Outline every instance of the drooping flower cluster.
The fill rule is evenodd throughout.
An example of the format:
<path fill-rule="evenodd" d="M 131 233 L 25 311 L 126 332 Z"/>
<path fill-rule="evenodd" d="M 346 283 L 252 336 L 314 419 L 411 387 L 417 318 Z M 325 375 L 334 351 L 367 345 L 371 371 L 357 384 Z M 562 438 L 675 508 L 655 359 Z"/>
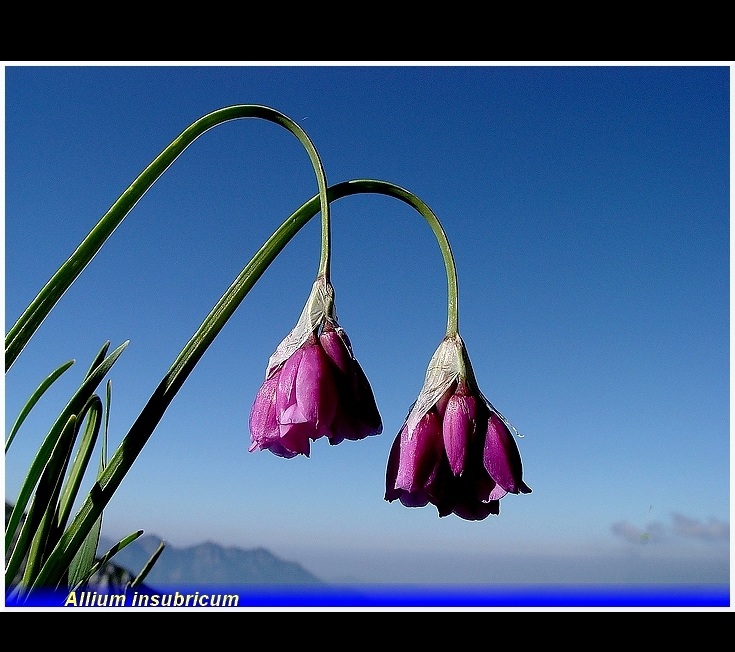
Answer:
<path fill-rule="evenodd" d="M 347 334 L 338 324 L 334 308 L 334 291 L 330 283 L 320 276 L 314 284 L 311 294 L 296 326 L 281 343 L 269 360 L 265 379 L 256 396 L 250 415 L 251 451 L 266 449 L 281 457 L 290 458 L 298 454 L 310 455 L 310 442 L 325 435 L 333 446 L 345 440 L 357 440 L 382 433 L 382 422 L 369 381 L 355 357 Z"/>
<path fill-rule="evenodd" d="M 521 458 L 508 423 L 481 393 L 477 385 L 465 347 L 459 335 L 444 338 L 428 366 L 424 385 L 393 444 L 387 466 L 385 499 L 392 502 L 397 499 L 407 507 L 422 507 L 430 503 L 436 505 L 440 517 L 453 513 L 467 520 L 481 520 L 492 514 L 499 514 L 499 500 L 507 494 L 530 493 L 531 489 L 523 482 Z"/>

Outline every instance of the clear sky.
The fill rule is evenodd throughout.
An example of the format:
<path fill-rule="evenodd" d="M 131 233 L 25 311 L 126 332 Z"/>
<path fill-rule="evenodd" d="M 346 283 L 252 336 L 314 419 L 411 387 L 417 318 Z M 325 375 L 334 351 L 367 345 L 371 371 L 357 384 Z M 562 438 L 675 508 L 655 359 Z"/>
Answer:
<path fill-rule="evenodd" d="M 318 216 L 300 231 L 257 283 L 193 371 L 104 513 L 104 531 L 118 538 L 140 528 L 178 547 L 210 540 L 244 548 L 262 546 L 330 581 L 350 579 L 384 582 L 728 582 L 730 577 L 729 262 L 731 69 L 726 63 L 638 65 L 277 64 L 273 65 L 39 65 L 5 62 L 5 331 L 137 175 L 189 124 L 215 109 L 234 104 L 265 104 L 286 114 L 306 131 L 319 151 L 329 184 L 363 177 L 388 181 L 412 191 L 432 208 L 448 234 L 459 274 L 459 326 L 483 394 L 525 435 L 518 441 L 530 494 L 504 497 L 500 514 L 475 523 L 383 500 L 387 453 L 422 385 L 427 364 L 445 333 L 447 299 L 444 266 L 434 236 L 419 213 L 394 198 L 365 194 L 334 202 L 332 272 L 338 316 L 372 385 L 384 423 L 383 435 L 335 446 L 315 441 L 310 458 L 281 459 L 266 451 L 249 453 L 248 415 L 271 353 L 297 321 L 318 271 L 320 236 Z M 45 376 L 69 358 L 77 361 L 37 407 L 16 438 L 5 461 L 5 497 L 13 502 L 37 447 L 102 344 L 131 342 L 112 370 L 111 448 L 118 444 L 179 352 L 250 258 L 282 221 L 318 191 L 307 152 L 292 134 L 268 121 L 247 118 L 217 126 L 194 142 L 145 195 L 49 316 L 5 378 L 6 436 L 22 405 Z"/>

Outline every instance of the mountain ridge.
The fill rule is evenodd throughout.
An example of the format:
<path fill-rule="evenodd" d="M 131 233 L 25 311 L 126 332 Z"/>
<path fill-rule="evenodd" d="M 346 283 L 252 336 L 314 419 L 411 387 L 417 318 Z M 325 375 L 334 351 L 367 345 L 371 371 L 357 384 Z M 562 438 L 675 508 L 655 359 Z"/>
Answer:
<path fill-rule="evenodd" d="M 220 585 L 259 584 L 323 584 L 322 580 L 296 562 L 283 560 L 263 546 L 247 549 L 236 546 L 225 546 L 209 540 L 194 545 L 179 547 L 164 541 L 163 551 L 145 579 L 146 584 L 155 589 L 173 585 L 199 585 L 216 584 Z M 139 573 L 162 542 L 161 538 L 153 534 L 140 537 L 118 552 L 113 558 L 115 563 Z M 104 554 L 115 542 L 104 536 L 98 548 L 99 554 Z"/>
<path fill-rule="evenodd" d="M 119 592 L 141 572 L 163 541 L 166 545 L 144 580 L 145 587 L 155 590 L 162 590 L 171 585 L 195 585 L 290 584 L 317 585 L 326 583 L 296 562 L 283 560 L 261 545 L 248 550 L 237 546 L 225 546 L 210 540 L 192 546 L 176 547 L 153 534 L 147 534 L 134 540 L 116 553 L 91 579 L 90 585 L 96 589 L 104 587 L 113 592 Z M 97 557 L 100 558 L 118 542 L 103 534 L 98 544 Z M 13 505 L 6 501 L 5 508 L 5 519 L 6 527 Z"/>

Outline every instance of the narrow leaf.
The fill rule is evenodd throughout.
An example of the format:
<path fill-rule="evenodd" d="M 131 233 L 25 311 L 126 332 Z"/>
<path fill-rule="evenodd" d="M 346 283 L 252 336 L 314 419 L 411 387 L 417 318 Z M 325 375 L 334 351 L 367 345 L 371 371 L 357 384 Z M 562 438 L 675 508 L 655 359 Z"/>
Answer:
<path fill-rule="evenodd" d="M 22 586 L 29 586 L 45 560 L 45 556 L 49 534 L 52 530 L 58 506 L 58 498 L 63 477 L 67 466 L 77 427 L 77 415 L 71 415 L 55 445 L 41 476 L 19 539 L 24 544 L 29 541 L 28 549 L 17 544 L 11 556 L 11 560 L 6 571 L 6 582 L 12 582 L 23 560 L 26 561 L 21 582 Z"/>
<path fill-rule="evenodd" d="M 95 393 L 89 400 L 79 417 L 80 421 L 86 419 L 84 431 L 78 448 L 62 491 L 59 507 L 59 512 L 56 527 L 61 530 L 65 529 L 68 518 L 77 495 L 98 437 L 102 415 L 102 401 Z"/>
<path fill-rule="evenodd" d="M 143 568 L 130 584 L 130 588 L 135 588 L 141 585 L 162 553 L 165 547 L 165 543 L 161 541 L 158 547 Z"/>
<path fill-rule="evenodd" d="M 85 574 L 80 575 L 76 582 L 69 582 L 74 591 L 80 589 L 91 577 L 114 557 L 117 553 L 143 534 L 144 530 L 139 530 L 124 538 L 117 543 L 111 548 L 96 562 L 89 568 Z"/>
<path fill-rule="evenodd" d="M 84 378 L 88 378 L 94 371 L 104 360 L 105 356 L 106 356 L 110 346 L 110 342 L 108 341 L 103 344 L 103 345 L 95 358 L 90 365 Z"/>
<path fill-rule="evenodd" d="M 5 451 L 7 452 L 17 432 L 27 416 L 38 401 L 55 380 L 63 374 L 69 367 L 73 365 L 75 361 L 73 359 L 63 364 L 51 373 L 39 386 L 31 396 L 21 411 L 12 427 L 5 446 Z"/>
<path fill-rule="evenodd" d="M 28 503 L 29 499 L 50 456 L 54 446 L 67 422 L 72 414 L 78 414 L 84 405 L 127 345 L 127 340 L 116 349 L 86 377 L 81 386 L 58 417 L 38 451 L 22 486 L 6 526 L 5 545 L 8 550 Z"/>
<path fill-rule="evenodd" d="M 83 541 L 70 563 L 68 580 L 69 586 L 74 586 L 88 580 L 94 572 L 93 568 L 101 532 L 103 514 L 102 512 L 92 525 L 88 534 Z M 98 475 L 102 473 L 107 463 L 107 444 L 111 395 L 111 381 L 108 379 L 106 390 L 106 406 Z"/>

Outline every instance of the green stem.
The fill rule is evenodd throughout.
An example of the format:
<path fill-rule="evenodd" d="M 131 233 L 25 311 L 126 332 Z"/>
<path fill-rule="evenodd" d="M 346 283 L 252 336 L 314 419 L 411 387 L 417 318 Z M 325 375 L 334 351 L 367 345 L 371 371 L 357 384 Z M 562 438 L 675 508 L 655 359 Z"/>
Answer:
<path fill-rule="evenodd" d="M 444 261 L 447 280 L 447 295 L 448 299 L 446 337 L 454 337 L 458 332 L 458 283 L 455 263 L 449 242 L 441 224 L 435 214 L 424 202 L 411 192 L 391 183 L 375 180 L 361 179 L 342 183 L 330 188 L 329 197 L 330 202 L 341 197 L 358 193 L 374 193 L 387 195 L 401 200 L 413 207 L 426 219 L 436 238 Z"/>
<path fill-rule="evenodd" d="M 253 286 L 285 246 L 306 223 L 319 211 L 321 196 L 316 196 L 304 204 L 284 222 L 253 257 L 203 322 L 200 327 L 181 352 L 152 395 L 97 481 L 76 515 L 36 578 L 32 589 L 52 585 L 69 563 L 147 442 L 171 401 L 206 350 Z M 330 187 L 327 192 L 328 202 L 358 193 L 376 193 L 395 197 L 414 207 L 429 223 L 439 243 L 443 255 L 447 273 L 449 302 L 447 334 L 455 334 L 457 330 L 457 280 L 454 262 L 447 238 L 437 218 L 424 202 L 408 191 L 393 184 L 375 180 L 353 180 Z"/>
<path fill-rule="evenodd" d="M 316 172 L 322 216 L 322 249 L 319 273 L 329 276 L 329 206 L 325 173 L 317 151 L 303 129 L 285 115 L 269 107 L 257 105 L 234 105 L 211 112 L 194 122 L 163 150 L 123 193 L 87 236 L 68 260 L 63 264 L 35 298 L 6 335 L 6 373 L 57 302 L 92 259 L 129 212 L 153 184 L 184 150 L 203 133 L 218 125 L 231 120 L 251 117 L 264 119 L 283 126 L 296 136 L 306 149 Z"/>

